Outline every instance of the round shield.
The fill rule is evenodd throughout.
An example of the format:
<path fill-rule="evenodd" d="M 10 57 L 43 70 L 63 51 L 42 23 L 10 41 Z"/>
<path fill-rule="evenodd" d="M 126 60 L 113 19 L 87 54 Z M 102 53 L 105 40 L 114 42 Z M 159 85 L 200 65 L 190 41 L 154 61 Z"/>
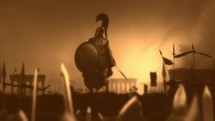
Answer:
<path fill-rule="evenodd" d="M 78 69 L 82 72 L 84 72 L 89 71 L 98 67 L 98 59 L 99 61 L 98 56 L 99 58 L 98 53 L 98 52 L 96 48 L 92 43 L 88 42 L 85 42 L 80 45 L 79 46 L 77 49 L 75 53 L 75 63 Z"/>

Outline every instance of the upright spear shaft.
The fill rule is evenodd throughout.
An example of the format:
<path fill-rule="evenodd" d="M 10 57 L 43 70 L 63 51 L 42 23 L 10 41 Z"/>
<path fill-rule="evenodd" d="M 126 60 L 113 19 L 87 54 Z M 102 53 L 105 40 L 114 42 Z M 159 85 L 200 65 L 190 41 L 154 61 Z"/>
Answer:
<path fill-rule="evenodd" d="M 38 72 L 38 68 L 35 68 L 34 75 L 34 80 L 33 85 L 34 83 L 33 88 L 33 95 L 32 108 L 32 112 L 31 121 L 35 121 L 36 111 L 36 104 L 37 90 L 37 84 Z"/>
<path fill-rule="evenodd" d="M 172 77 L 173 75 L 173 80 L 175 80 L 175 71 L 174 73 L 175 69 L 175 58 L 174 60 L 175 52 L 175 44 L 173 42 L 173 54 L 172 52 L 173 58 L 173 70 Z"/>
<path fill-rule="evenodd" d="M 192 68 L 191 66 L 192 79 L 196 78 L 195 77 L 195 54 L 194 45 L 192 43 L 192 48 L 193 54 L 192 52 L 193 57 Z"/>
<path fill-rule="evenodd" d="M 69 112 L 70 115 L 74 116 L 74 110 L 71 92 L 70 87 L 69 75 L 67 70 L 64 64 L 65 63 L 61 63 L 61 72 L 64 85 L 65 92 L 64 97 L 64 102 L 66 107 L 66 111 Z"/>

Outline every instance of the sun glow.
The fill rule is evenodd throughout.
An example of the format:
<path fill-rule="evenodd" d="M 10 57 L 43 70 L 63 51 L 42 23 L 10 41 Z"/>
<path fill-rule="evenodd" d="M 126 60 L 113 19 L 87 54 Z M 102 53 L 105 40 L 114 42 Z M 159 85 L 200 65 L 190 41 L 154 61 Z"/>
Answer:
<path fill-rule="evenodd" d="M 130 76 L 135 76 L 137 78 L 138 82 L 149 82 L 149 72 L 154 71 L 152 72 L 157 72 L 159 69 L 159 65 L 161 65 L 159 61 L 160 61 L 160 59 L 157 51 L 157 55 L 155 51 L 150 49 L 146 52 L 142 52 L 139 50 L 135 50 L 133 53 L 131 50 L 129 56 L 125 59 L 124 63 L 123 63 L 126 69 L 126 70 Z M 153 53 L 155 54 L 152 54 Z"/>
<path fill-rule="evenodd" d="M 117 65 L 121 70 L 127 77 L 128 78 L 136 78 L 137 80 L 137 86 L 141 86 L 140 82 L 141 83 L 148 84 L 146 85 L 150 86 L 150 72 L 156 72 L 157 76 L 157 80 L 158 84 L 162 84 L 163 81 L 162 72 L 163 61 L 161 56 L 159 52 L 159 49 L 161 49 L 164 57 L 168 58 L 168 59 L 172 60 L 173 44 L 174 42 L 176 45 L 175 49 L 176 53 L 180 53 L 180 49 L 179 45 L 182 45 L 180 40 L 185 38 L 182 36 L 177 35 L 165 36 L 167 32 L 166 28 L 161 25 L 160 27 L 158 26 L 154 31 L 154 29 L 150 31 L 150 28 L 147 32 L 147 34 L 141 33 L 140 31 L 136 31 L 130 32 L 125 31 L 124 34 L 127 37 L 122 37 L 118 38 L 119 34 L 117 34 L 118 36 L 112 38 L 111 40 L 122 40 L 124 41 L 123 45 L 121 41 L 115 41 L 111 44 L 113 55 L 115 58 Z M 114 73 L 112 77 L 110 78 L 123 78 L 123 76 L 116 70 L 118 69 L 113 68 Z M 173 66 L 166 66 L 166 71 L 173 68 Z M 180 60 L 177 60 L 177 62 L 176 67 L 180 66 Z M 166 79 L 167 80 L 169 80 L 169 76 L 167 71 Z M 116 45 L 118 46 L 113 46 Z"/>
<path fill-rule="evenodd" d="M 152 46 L 152 47 L 146 49 L 139 47 L 136 46 L 135 48 L 131 48 L 126 50 L 126 54 L 124 54 L 121 58 L 122 61 L 121 62 L 119 66 L 128 78 L 137 78 L 137 82 L 140 83 L 149 83 L 150 81 L 150 72 L 156 72 L 158 79 L 157 77 L 158 82 L 160 82 L 162 77 L 161 78 L 162 63 L 162 59 L 156 46 Z M 119 78 L 123 77 L 118 73 L 113 75 L 113 79 L 115 77 L 121 77 Z"/>

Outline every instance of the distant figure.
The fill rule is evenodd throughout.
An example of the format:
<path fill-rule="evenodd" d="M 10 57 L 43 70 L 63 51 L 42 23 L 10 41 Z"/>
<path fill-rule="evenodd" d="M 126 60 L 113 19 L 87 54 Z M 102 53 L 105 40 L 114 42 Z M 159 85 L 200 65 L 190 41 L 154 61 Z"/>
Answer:
<path fill-rule="evenodd" d="M 108 18 L 106 14 L 100 14 L 97 16 L 97 20 L 102 20 L 103 22 L 101 26 L 97 28 L 94 37 L 89 39 L 88 41 L 81 44 L 77 49 L 75 55 L 75 61 L 76 65 L 78 68 L 82 73 L 84 80 L 85 85 L 89 90 L 91 92 L 97 91 L 108 83 L 108 79 L 113 73 L 111 69 L 112 67 L 116 65 L 115 61 L 111 53 L 110 47 L 109 46 L 109 42 L 107 38 L 107 32 Z"/>
<path fill-rule="evenodd" d="M 94 38 L 90 38 L 88 42 L 92 43 L 97 49 L 99 58 L 98 63 L 98 68 L 96 68 L 87 72 L 83 72 L 84 81 L 86 86 L 87 86 L 90 91 L 94 91 L 93 90 L 94 87 L 97 91 L 99 89 L 108 83 L 108 77 L 110 77 L 113 73 L 111 69 L 114 65 L 115 67 L 115 61 L 111 53 L 111 51 L 109 45 L 109 41 L 105 38 L 103 36 L 104 32 L 105 34 L 105 29 L 102 27 L 98 27 L 95 34 Z"/>

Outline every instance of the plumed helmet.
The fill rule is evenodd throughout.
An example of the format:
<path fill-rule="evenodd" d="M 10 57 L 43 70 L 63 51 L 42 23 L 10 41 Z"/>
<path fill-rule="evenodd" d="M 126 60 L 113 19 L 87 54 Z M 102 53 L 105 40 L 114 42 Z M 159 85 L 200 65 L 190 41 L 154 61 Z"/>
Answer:
<path fill-rule="evenodd" d="M 96 37 L 103 37 L 103 35 L 105 32 L 105 31 L 104 27 L 99 27 L 96 29 L 95 36 Z"/>

